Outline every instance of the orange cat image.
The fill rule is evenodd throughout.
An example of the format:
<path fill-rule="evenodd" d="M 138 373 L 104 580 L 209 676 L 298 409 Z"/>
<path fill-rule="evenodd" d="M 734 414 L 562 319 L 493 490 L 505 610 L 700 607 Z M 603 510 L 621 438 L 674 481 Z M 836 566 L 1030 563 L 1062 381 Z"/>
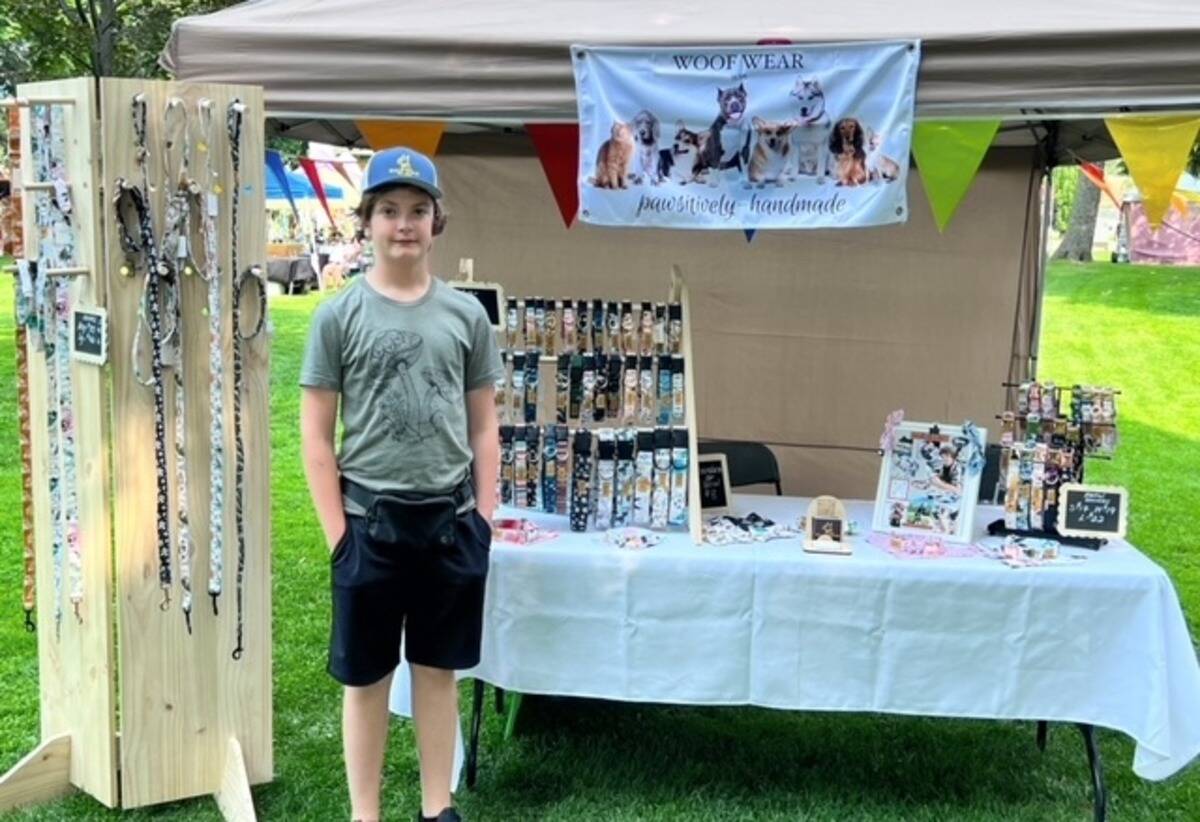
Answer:
<path fill-rule="evenodd" d="M 594 184 L 596 188 L 626 188 L 629 169 L 635 149 L 632 128 L 626 123 L 616 121 L 612 127 L 611 138 L 602 144 L 597 154 Z"/>

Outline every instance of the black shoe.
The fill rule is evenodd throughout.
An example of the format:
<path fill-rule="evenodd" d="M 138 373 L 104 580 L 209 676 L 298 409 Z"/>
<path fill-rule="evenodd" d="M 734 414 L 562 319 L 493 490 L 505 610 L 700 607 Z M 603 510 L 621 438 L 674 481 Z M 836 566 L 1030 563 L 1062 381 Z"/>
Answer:
<path fill-rule="evenodd" d="M 417 816 L 417 822 L 462 822 L 462 818 L 454 807 L 447 807 L 440 812 L 436 817 L 425 817 L 419 809 Z"/>

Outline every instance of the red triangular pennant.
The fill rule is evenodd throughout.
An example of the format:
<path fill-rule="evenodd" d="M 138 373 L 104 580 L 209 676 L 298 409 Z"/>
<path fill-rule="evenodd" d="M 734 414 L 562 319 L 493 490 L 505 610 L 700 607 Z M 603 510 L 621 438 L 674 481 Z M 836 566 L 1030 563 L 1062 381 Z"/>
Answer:
<path fill-rule="evenodd" d="M 576 218 L 579 207 L 579 199 L 577 183 L 579 164 L 579 127 L 577 123 L 527 123 L 525 127 L 531 138 L 566 227 L 570 228 Z"/>
<path fill-rule="evenodd" d="M 328 204 L 325 192 L 314 161 L 309 158 L 300 158 L 299 162 L 310 182 L 332 226 L 336 229 L 336 222 L 335 222 Z"/>

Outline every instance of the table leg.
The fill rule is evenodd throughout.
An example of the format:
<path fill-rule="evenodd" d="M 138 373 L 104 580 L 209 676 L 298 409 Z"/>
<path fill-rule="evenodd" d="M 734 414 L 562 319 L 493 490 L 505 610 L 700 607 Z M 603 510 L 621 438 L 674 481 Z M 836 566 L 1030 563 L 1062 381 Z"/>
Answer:
<path fill-rule="evenodd" d="M 1105 822 L 1106 817 L 1107 795 L 1106 788 L 1104 783 L 1101 760 L 1095 736 L 1095 729 L 1092 725 L 1080 723 L 1078 726 L 1083 736 L 1093 783 L 1094 801 L 1094 822 Z"/>
<path fill-rule="evenodd" d="M 505 714 L 505 693 L 503 689 L 495 686 L 494 690 L 495 710 L 497 714 Z"/>
<path fill-rule="evenodd" d="M 1048 721 L 1039 721 L 1037 724 L 1037 734 L 1036 743 L 1039 751 L 1044 753 L 1047 743 L 1048 725 Z"/>
<path fill-rule="evenodd" d="M 468 789 L 473 789 L 476 783 L 480 733 L 483 708 L 485 683 L 480 679 L 474 680 L 469 747 L 466 753 L 467 763 L 466 782 Z"/>

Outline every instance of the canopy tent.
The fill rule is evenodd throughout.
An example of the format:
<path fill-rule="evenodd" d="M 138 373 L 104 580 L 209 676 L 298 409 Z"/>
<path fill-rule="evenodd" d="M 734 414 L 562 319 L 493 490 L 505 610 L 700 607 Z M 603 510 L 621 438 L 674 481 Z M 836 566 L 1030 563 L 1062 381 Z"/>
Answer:
<path fill-rule="evenodd" d="M 178 79 L 265 85 L 268 114 L 291 136 L 347 144 L 360 140 L 351 118 L 424 118 L 469 123 L 574 121 L 576 109 L 568 47 L 574 43 L 635 45 L 752 44 L 765 38 L 810 42 L 918 37 L 924 43 L 917 99 L 917 117 L 995 117 L 1035 124 L 1065 114 L 1086 119 L 1058 125 L 1055 144 L 1092 157 L 1114 156 L 1103 126 L 1086 116 L 1133 105 L 1165 109 L 1193 105 L 1200 97 L 1200 19 L 1191 4 L 1168 0 L 1091 0 L 980 2 L 945 3 L 933 0 L 839 4 L 745 0 L 734 7 L 709 3 L 701 9 L 663 0 L 514 0 L 466 0 L 400 5 L 382 0 L 321 3 L 292 0 L 257 0 L 208 15 L 177 20 L 161 62 Z M 1004 138 L 1008 143 L 1031 144 L 1036 136 L 1021 126 Z"/>
<path fill-rule="evenodd" d="M 306 199 L 317 199 L 315 189 L 303 173 L 285 168 L 285 173 L 292 198 L 298 201 Z M 265 198 L 269 200 L 287 199 L 287 194 L 273 172 L 268 168 L 265 174 L 266 184 Z M 339 187 L 322 182 L 326 198 L 331 201 L 340 200 L 344 197 L 343 190 Z"/>
<path fill-rule="evenodd" d="M 1002 385 L 1028 377 L 1035 366 L 1046 225 L 1042 185 L 1047 168 L 1058 160 L 1116 156 L 1101 116 L 1123 110 L 1200 107 L 1200 21 L 1180 3 L 1085 0 L 1057 3 L 1011 0 L 998 15 L 995 3 L 782 4 L 760 0 L 696 10 L 660 0 L 582 0 L 504 3 L 470 0 L 403 6 L 371 0 L 333 4 L 260 0 L 177 23 L 162 61 L 180 80 L 262 83 L 275 132 L 352 144 L 360 140 L 354 118 L 437 119 L 452 123 L 438 153 L 451 224 L 434 252 L 438 272 L 455 272 L 459 257 L 473 257 L 478 279 L 502 281 L 509 294 L 659 300 L 666 294 L 670 265 L 679 264 L 691 289 L 699 435 L 768 442 L 779 457 L 788 493 L 871 497 L 878 477 L 877 439 L 887 412 L 903 407 L 909 419 L 976 422 L 987 427 L 1011 397 Z M 576 42 L 634 45 L 754 43 L 766 37 L 804 42 L 921 37 L 923 56 L 918 82 L 917 118 L 1001 116 L 1006 121 L 946 234 L 938 232 L 925 206 L 918 173 L 909 176 L 909 223 L 866 231 L 760 231 L 750 246 L 742 233 L 564 227 L 523 122 L 571 121 L 577 117 L 568 46 Z M 1056 374 L 1058 381 L 1087 381 L 1090 375 Z"/>

